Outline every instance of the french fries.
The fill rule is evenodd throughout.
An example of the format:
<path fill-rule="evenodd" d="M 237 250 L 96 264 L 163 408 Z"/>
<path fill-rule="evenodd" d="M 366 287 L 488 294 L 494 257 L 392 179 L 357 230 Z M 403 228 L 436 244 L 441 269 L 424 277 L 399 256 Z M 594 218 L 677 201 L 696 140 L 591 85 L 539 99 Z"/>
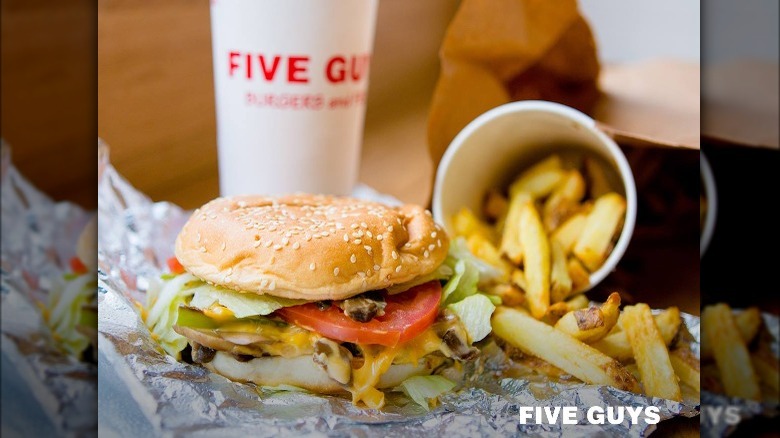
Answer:
<path fill-rule="evenodd" d="M 527 202 L 531 202 L 531 198 L 528 194 L 521 192 L 512 197 L 510 201 L 506 218 L 504 223 L 500 246 L 501 252 L 506 255 L 508 259 L 518 265 L 522 262 L 523 256 L 523 249 L 520 234 L 520 218 L 522 209 Z"/>
<path fill-rule="evenodd" d="M 621 330 L 619 331 L 614 331 L 602 339 L 592 344 L 592 346 L 607 355 L 621 361 L 625 361 L 629 360 L 634 356 L 625 331 Z M 655 322 L 660 332 L 665 344 L 669 346 L 677 335 L 681 326 L 682 322 L 679 309 L 675 307 L 671 307 L 654 316 Z M 618 326 L 622 326 L 623 313 L 618 319 Z"/>
<path fill-rule="evenodd" d="M 570 216 L 575 213 L 580 209 L 579 201 L 583 198 L 586 189 L 584 179 L 579 171 L 572 170 L 565 173 L 565 175 L 558 185 L 544 203 L 542 211 L 542 215 L 546 230 L 553 231 Z"/>
<path fill-rule="evenodd" d="M 689 386 L 698 392 L 700 391 L 701 381 L 700 364 L 699 360 L 695 357 L 690 349 L 686 347 L 682 347 L 671 351 L 670 356 L 671 363 L 675 373 L 679 378 L 681 382 Z"/>
<path fill-rule="evenodd" d="M 723 303 L 705 307 L 701 315 L 702 337 L 706 338 L 712 349 L 712 353 L 719 372 L 725 394 L 731 397 L 737 397 L 752 400 L 761 400 L 761 393 L 756 373 L 752 365 L 750 355 L 745 343 L 739 331 L 729 306 Z"/>
<path fill-rule="evenodd" d="M 632 306 L 628 306 L 623 310 L 624 317 L 623 328 L 630 344 L 641 376 L 645 395 L 679 401 L 682 399 L 681 391 L 669 356 L 669 352 L 648 306 L 642 303 Z"/>
<path fill-rule="evenodd" d="M 552 303 L 563 301 L 573 292 L 573 283 L 568 271 L 566 256 L 562 247 L 557 241 L 553 240 L 550 243 L 551 256 L 552 260 L 551 270 L 550 293 L 550 299 Z"/>
<path fill-rule="evenodd" d="M 539 162 L 527 170 L 509 186 L 509 194 L 510 198 L 514 198 L 518 193 L 523 192 L 529 194 L 533 197 L 537 198 L 548 194 L 553 191 L 565 175 L 561 158 L 559 155 L 552 155 L 546 159 Z"/>
<path fill-rule="evenodd" d="M 508 278 L 513 269 L 512 265 L 501 257 L 499 250 L 482 234 L 474 234 L 467 238 L 467 245 L 469 249 L 474 255 L 493 266 L 501 270 L 506 278 Z"/>
<path fill-rule="evenodd" d="M 463 208 L 453 217 L 453 225 L 456 235 L 468 238 L 474 235 L 479 235 L 485 238 L 489 241 L 493 241 L 495 234 L 491 226 L 478 218 L 472 211 L 467 208 Z"/>
<path fill-rule="evenodd" d="M 576 293 L 585 289 L 589 286 L 590 280 L 590 276 L 586 269 L 582 265 L 580 261 L 575 258 L 571 258 L 567 263 L 568 274 L 572 280 L 572 291 Z"/>
<path fill-rule="evenodd" d="M 586 156 L 584 163 L 586 173 L 590 189 L 590 196 L 593 198 L 597 198 L 609 192 L 610 190 L 610 186 L 608 180 L 604 171 L 600 164 L 594 159 Z"/>
<path fill-rule="evenodd" d="M 565 252 L 570 252 L 574 246 L 578 238 L 583 232 L 587 219 L 587 214 L 581 212 L 570 217 L 552 233 L 552 238 L 560 243 Z"/>
<path fill-rule="evenodd" d="M 576 310 L 567 313 L 555 324 L 555 328 L 562 331 L 583 342 L 590 344 L 601 339 L 609 333 L 616 324 L 620 311 L 620 297 L 618 293 L 612 293 L 601 307 L 591 307 L 586 309 Z"/>
<path fill-rule="evenodd" d="M 757 334 L 761 324 L 761 317 L 759 309 L 754 307 L 743 310 L 738 313 L 734 318 L 738 330 L 742 339 L 746 345 L 750 343 Z M 712 358 L 712 348 L 708 339 L 703 338 L 701 341 L 701 359 L 703 360 Z"/>
<path fill-rule="evenodd" d="M 497 336 L 526 353 L 542 359 L 587 383 L 613 386 L 620 389 L 637 392 L 640 386 L 633 375 L 623 367 L 620 363 L 565 333 L 537 320 L 521 310 L 498 307 L 492 317 L 493 331 Z"/>
<path fill-rule="evenodd" d="M 607 250 L 617 230 L 626 210 L 626 202 L 623 197 L 615 193 L 608 193 L 598 198 L 595 203 L 593 209 L 589 214 L 583 229 L 575 244 L 573 252 L 591 272 L 595 270 L 603 263 L 607 255 Z"/>
<path fill-rule="evenodd" d="M 521 207 L 519 217 L 519 227 L 520 239 L 523 245 L 525 262 L 526 296 L 528 306 L 533 316 L 537 318 L 544 316 L 550 304 L 550 282 L 551 260 L 549 243 L 537 211 L 532 201 L 528 200 Z"/>

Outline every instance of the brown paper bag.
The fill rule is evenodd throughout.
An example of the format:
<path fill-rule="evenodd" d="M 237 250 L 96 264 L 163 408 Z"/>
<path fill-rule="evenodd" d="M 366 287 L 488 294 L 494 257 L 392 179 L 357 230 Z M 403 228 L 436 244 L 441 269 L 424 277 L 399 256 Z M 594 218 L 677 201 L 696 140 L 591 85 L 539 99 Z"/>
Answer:
<path fill-rule="evenodd" d="M 511 101 L 537 99 L 559 102 L 587 112 L 592 110 L 599 96 L 597 82 L 600 68 L 594 39 L 588 25 L 579 13 L 575 0 L 548 1 L 544 0 L 464 0 L 449 27 L 440 51 L 441 73 L 434 95 L 429 118 L 428 140 L 431 157 L 436 165 L 455 135 L 473 119 L 487 110 Z"/>

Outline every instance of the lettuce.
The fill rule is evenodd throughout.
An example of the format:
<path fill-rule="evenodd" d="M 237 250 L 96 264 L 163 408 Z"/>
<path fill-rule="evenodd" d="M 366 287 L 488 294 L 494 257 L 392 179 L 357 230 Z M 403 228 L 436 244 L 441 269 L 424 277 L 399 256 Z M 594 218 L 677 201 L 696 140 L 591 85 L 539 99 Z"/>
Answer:
<path fill-rule="evenodd" d="M 496 307 L 486 295 L 479 293 L 467 297 L 446 307 L 458 316 L 459 320 L 466 330 L 470 343 L 478 342 L 486 337 L 491 331 L 491 317 Z"/>
<path fill-rule="evenodd" d="M 202 284 L 193 289 L 194 294 L 189 306 L 203 310 L 211 307 L 215 302 L 227 308 L 238 318 L 259 315 L 267 315 L 281 308 L 306 303 L 306 300 L 300 300 L 280 298 L 267 295 L 260 295 L 252 293 L 244 293 L 217 286 L 213 286 L 203 282 Z"/>
<path fill-rule="evenodd" d="M 455 383 L 439 375 L 430 375 L 426 376 L 413 376 L 403 381 L 395 390 L 403 392 L 416 403 L 423 407 L 426 411 L 430 410 L 429 400 L 435 400 L 440 396 L 448 392 L 455 387 Z"/>
<path fill-rule="evenodd" d="M 56 285 L 50 292 L 48 306 L 49 312 L 48 323 L 55 338 L 63 349 L 74 356 L 80 355 L 90 343 L 89 337 L 77 329 L 81 323 L 85 312 L 84 307 L 96 298 L 97 284 L 94 275 L 76 275 L 74 276 L 63 277 L 63 282 Z"/>
<path fill-rule="evenodd" d="M 150 330 L 152 337 L 158 341 L 165 352 L 179 359 L 181 351 L 185 348 L 188 342 L 186 338 L 176 333 L 173 329 L 177 319 L 179 306 L 185 303 L 194 292 L 194 287 L 203 282 L 189 273 L 184 273 L 168 281 L 156 282 L 152 284 L 147 293 L 147 308 L 148 312 L 145 321 Z"/>
<path fill-rule="evenodd" d="M 476 257 L 469 249 L 465 238 L 461 237 L 457 237 L 451 241 L 448 256 L 444 263 L 452 267 L 459 261 L 463 261 L 472 269 L 476 270 L 479 275 L 479 279 L 480 283 L 489 281 L 501 277 L 503 274 L 501 270 L 494 266 Z"/>

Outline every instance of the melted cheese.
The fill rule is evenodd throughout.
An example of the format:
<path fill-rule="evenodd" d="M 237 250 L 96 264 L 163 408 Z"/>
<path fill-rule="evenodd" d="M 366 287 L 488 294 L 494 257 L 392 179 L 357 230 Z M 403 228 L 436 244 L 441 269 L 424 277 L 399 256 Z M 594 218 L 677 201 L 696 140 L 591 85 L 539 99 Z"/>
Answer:
<path fill-rule="evenodd" d="M 203 309 L 202 312 L 207 316 L 217 321 L 223 321 L 235 319 L 234 313 L 227 308 L 216 303 L 207 309 Z"/>
<path fill-rule="evenodd" d="M 421 358 L 431 353 L 441 349 L 442 341 L 431 328 L 424 332 L 408 342 L 394 347 L 366 346 L 361 346 L 365 362 L 361 368 L 353 370 L 351 387 L 349 389 L 352 395 L 353 404 L 357 405 L 364 404 L 367 408 L 379 409 L 384 406 L 384 393 L 376 388 L 382 375 L 387 371 L 392 364 L 418 363 Z"/>

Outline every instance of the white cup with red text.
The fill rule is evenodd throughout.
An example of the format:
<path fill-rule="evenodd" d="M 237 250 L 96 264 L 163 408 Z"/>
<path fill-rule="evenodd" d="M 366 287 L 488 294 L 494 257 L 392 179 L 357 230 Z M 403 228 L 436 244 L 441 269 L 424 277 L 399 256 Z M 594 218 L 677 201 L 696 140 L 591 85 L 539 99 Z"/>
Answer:
<path fill-rule="evenodd" d="M 357 182 L 368 84 L 369 67 L 373 44 L 378 0 L 211 0 L 211 17 L 220 183 L 222 196 L 253 193 L 274 195 L 297 192 L 349 194 Z"/>

